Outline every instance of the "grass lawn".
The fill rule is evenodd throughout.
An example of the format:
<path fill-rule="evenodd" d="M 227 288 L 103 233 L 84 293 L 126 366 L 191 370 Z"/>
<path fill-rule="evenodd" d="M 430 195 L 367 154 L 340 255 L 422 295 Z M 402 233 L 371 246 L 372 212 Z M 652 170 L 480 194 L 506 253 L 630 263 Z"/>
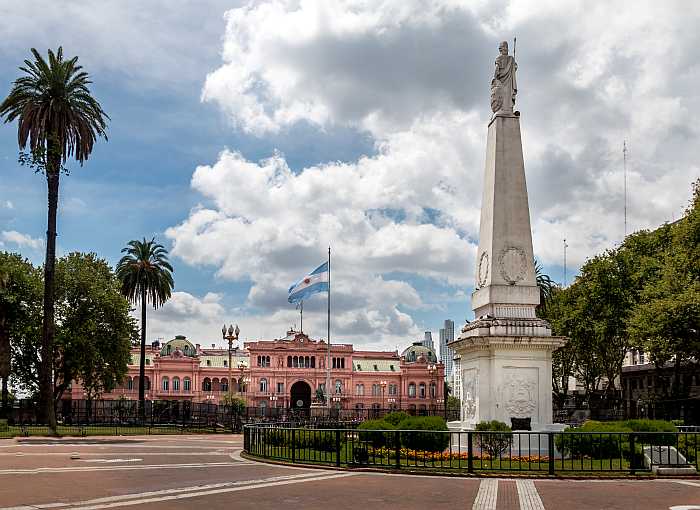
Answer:
<path fill-rule="evenodd" d="M 624 459 L 564 459 L 556 458 L 555 463 L 555 474 L 584 475 L 623 474 L 629 472 L 629 462 Z M 548 475 L 549 461 L 538 459 L 531 461 L 506 458 L 493 460 L 474 458 L 472 462 L 474 473 L 523 472 Z M 423 459 L 409 458 L 402 454 L 399 468 L 451 472 L 468 472 L 468 462 L 466 458 Z M 294 462 L 304 464 L 338 465 L 336 452 L 325 451 L 308 448 L 296 448 L 294 452 Z M 396 457 L 393 452 L 381 455 L 370 452 L 367 461 L 363 466 L 391 469 L 396 469 Z M 288 462 L 292 462 L 292 449 L 285 446 L 272 447 L 268 445 L 264 450 L 256 451 L 257 456 Z M 361 466 L 353 460 L 353 446 L 358 446 L 357 443 L 345 443 L 341 446 L 340 457 L 340 465 L 345 467 L 350 466 Z"/>

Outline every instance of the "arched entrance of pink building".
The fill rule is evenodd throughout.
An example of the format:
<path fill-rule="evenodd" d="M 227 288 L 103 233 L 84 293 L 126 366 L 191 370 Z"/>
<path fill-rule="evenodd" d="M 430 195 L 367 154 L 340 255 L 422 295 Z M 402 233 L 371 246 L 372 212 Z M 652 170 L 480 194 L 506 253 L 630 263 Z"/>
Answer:
<path fill-rule="evenodd" d="M 292 408 L 310 408 L 311 404 L 311 388 L 308 383 L 301 381 L 297 381 L 292 386 L 290 390 L 290 400 Z"/>

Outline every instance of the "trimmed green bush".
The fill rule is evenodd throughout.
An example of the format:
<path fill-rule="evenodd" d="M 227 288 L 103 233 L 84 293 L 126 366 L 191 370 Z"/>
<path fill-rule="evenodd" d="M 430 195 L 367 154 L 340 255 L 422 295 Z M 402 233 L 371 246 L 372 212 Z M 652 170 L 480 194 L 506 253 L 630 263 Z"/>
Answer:
<path fill-rule="evenodd" d="M 605 459 L 619 457 L 624 454 L 625 458 L 629 456 L 629 434 L 633 430 L 620 422 L 600 422 L 591 420 L 586 422 L 580 427 L 567 429 L 561 434 L 556 436 L 555 443 L 557 449 L 566 455 L 570 455 L 575 457 L 586 456 L 596 459 Z M 593 434 L 580 434 L 578 433 L 595 433 Z"/>
<path fill-rule="evenodd" d="M 399 425 L 399 423 L 406 419 L 410 417 L 408 414 L 402 411 L 395 411 L 388 414 L 384 417 L 384 421 L 389 423 L 395 427 Z"/>
<path fill-rule="evenodd" d="M 392 441 L 394 434 L 390 432 L 381 432 L 384 431 L 389 431 L 395 428 L 392 424 L 382 419 L 376 419 L 374 420 L 367 420 L 361 423 L 358 427 L 360 441 L 366 442 L 370 443 L 373 447 L 378 448 L 393 444 Z"/>
<path fill-rule="evenodd" d="M 409 449 L 440 452 L 445 450 L 449 446 L 450 440 L 450 433 L 432 433 L 423 431 L 448 431 L 446 422 L 443 418 L 438 416 L 414 417 L 407 417 L 398 424 L 397 429 L 402 430 L 409 430 L 417 432 L 401 432 L 401 442 L 404 447 Z"/>
<path fill-rule="evenodd" d="M 484 433 L 475 435 L 475 441 L 477 446 L 487 453 L 493 458 L 497 458 L 504 452 L 510 448 L 513 438 L 511 427 L 505 423 L 497 420 L 490 421 L 482 421 L 476 425 L 475 430 Z"/>
<path fill-rule="evenodd" d="M 5 419 L 0 419 L 0 432 L 5 432 L 9 430 L 8 421 Z"/>
<path fill-rule="evenodd" d="M 676 434 L 677 430 L 673 423 L 662 420 L 640 419 L 623 421 L 621 424 L 635 432 L 669 432 L 669 434 L 657 435 L 643 435 L 638 437 L 639 441 L 646 444 L 659 445 L 675 445 L 676 441 Z M 621 422 L 612 422 L 616 424 Z"/>
<path fill-rule="evenodd" d="M 630 458 L 630 450 L 629 446 L 630 438 L 629 434 L 633 432 L 668 432 L 668 434 L 651 435 L 641 434 L 635 437 L 637 453 L 641 453 L 641 445 L 667 445 L 676 446 L 676 427 L 670 422 L 659 420 L 637 419 L 624 421 L 600 422 L 591 420 L 586 422 L 581 427 L 566 429 L 562 435 L 557 435 L 555 442 L 557 449 L 566 455 L 577 456 L 587 456 L 597 459 L 613 458 L 622 456 L 626 458 Z M 592 435 L 576 435 L 580 432 L 601 433 Z"/>
<path fill-rule="evenodd" d="M 292 429 L 271 429 L 264 432 L 266 441 L 268 445 L 276 447 L 286 447 L 300 449 L 306 448 L 331 452 L 336 450 L 336 435 L 335 431 L 329 431 L 321 429 L 298 429 L 294 430 L 294 441 L 292 442 Z M 341 443 L 345 442 L 345 436 L 341 432 Z"/>

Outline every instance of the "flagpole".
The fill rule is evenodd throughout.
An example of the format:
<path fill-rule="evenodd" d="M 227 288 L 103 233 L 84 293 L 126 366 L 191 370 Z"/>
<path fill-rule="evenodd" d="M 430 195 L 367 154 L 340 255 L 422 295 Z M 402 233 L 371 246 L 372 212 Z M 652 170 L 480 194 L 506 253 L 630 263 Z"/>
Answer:
<path fill-rule="evenodd" d="M 303 300 L 302 301 L 301 299 L 299 308 L 300 310 L 300 332 L 303 333 Z"/>
<path fill-rule="evenodd" d="M 326 372 L 326 391 L 327 407 L 330 411 L 330 355 L 331 351 L 330 347 L 331 343 L 330 330 L 330 305 L 331 277 L 331 249 L 329 245 L 328 252 L 328 288 L 327 305 L 328 303 L 327 312 L 327 349 Z"/>

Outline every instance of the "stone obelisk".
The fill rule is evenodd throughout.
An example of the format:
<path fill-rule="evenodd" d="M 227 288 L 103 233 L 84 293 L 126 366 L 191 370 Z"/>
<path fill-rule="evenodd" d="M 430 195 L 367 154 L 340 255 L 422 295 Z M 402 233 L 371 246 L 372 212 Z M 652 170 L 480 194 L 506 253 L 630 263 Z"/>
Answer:
<path fill-rule="evenodd" d="M 491 106 L 494 114 L 488 126 L 485 172 L 475 284 L 471 300 L 476 319 L 462 328 L 460 336 L 449 346 L 461 357 L 462 403 L 460 428 L 470 429 L 480 421 L 496 419 L 515 426 L 542 430 L 552 423 L 552 375 L 551 352 L 565 344 L 565 338 L 552 336 L 549 323 L 536 317 L 535 310 L 540 301 L 540 293 L 536 282 L 529 211 L 520 129 L 520 113 L 513 110 L 517 88 L 515 77 L 517 66 L 513 56 L 508 55 L 507 42 L 500 45 L 491 87 Z"/>

